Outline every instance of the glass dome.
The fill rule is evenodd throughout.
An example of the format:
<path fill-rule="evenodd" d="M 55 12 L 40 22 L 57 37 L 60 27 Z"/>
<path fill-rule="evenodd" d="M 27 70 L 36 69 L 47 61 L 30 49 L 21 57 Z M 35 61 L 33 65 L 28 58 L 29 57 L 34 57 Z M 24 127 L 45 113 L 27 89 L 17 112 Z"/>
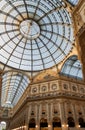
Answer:
<path fill-rule="evenodd" d="M 14 68 L 26 71 L 31 71 L 31 72 L 43 70 L 54 66 L 60 62 L 68 55 L 71 50 L 73 46 L 73 34 L 71 17 L 68 11 L 64 7 L 64 3 L 61 2 L 63 1 L 57 0 L 58 1 L 54 0 L 53 1 L 49 0 L 16 0 L 18 1 L 10 0 L 1 0 L 0 3 L 0 59 L 1 63 Z"/>
<path fill-rule="evenodd" d="M 75 56 L 71 56 L 71 57 L 67 59 L 62 68 L 61 73 L 61 74 L 65 74 L 64 75 L 78 79 L 83 79 L 82 68 L 81 64 L 77 57 L 78 56 L 73 55 Z"/>

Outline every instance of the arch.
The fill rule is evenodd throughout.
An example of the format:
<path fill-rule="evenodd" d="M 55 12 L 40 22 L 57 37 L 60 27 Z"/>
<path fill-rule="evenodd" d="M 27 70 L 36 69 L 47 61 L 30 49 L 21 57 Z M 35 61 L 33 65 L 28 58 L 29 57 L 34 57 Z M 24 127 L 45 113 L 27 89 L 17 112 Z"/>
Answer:
<path fill-rule="evenodd" d="M 79 60 L 78 59 L 77 55 L 72 55 L 74 56 L 69 57 L 65 62 L 62 67 L 60 74 L 63 75 L 74 78 L 79 79 L 83 79 L 82 68 L 82 66 Z"/>
<path fill-rule="evenodd" d="M 79 124 L 81 128 L 85 128 L 85 123 L 83 118 L 81 116 L 78 120 Z"/>
<path fill-rule="evenodd" d="M 36 127 L 36 123 L 34 118 L 31 118 L 29 121 L 29 128 L 35 128 Z"/>
<path fill-rule="evenodd" d="M 5 121 L 1 121 L 0 124 L 0 130 L 5 130 L 6 128 L 6 122 Z"/>
<path fill-rule="evenodd" d="M 68 126 L 71 127 L 75 127 L 75 123 L 73 117 L 68 117 L 67 122 L 68 122 Z"/>
<path fill-rule="evenodd" d="M 53 123 L 53 127 L 61 127 L 61 121 L 59 117 L 54 117 L 53 120 L 52 125 Z"/>
<path fill-rule="evenodd" d="M 41 118 L 40 123 L 40 127 L 48 127 L 48 124 L 47 119 L 43 118 Z"/>

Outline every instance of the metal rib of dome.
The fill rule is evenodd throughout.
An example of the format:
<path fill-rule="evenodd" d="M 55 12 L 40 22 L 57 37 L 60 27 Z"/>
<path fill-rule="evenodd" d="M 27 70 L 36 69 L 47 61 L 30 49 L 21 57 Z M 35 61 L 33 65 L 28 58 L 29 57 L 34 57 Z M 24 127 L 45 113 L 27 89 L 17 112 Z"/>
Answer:
<path fill-rule="evenodd" d="M 68 54 L 72 48 L 73 38 L 73 32 L 71 24 L 71 19 L 69 14 L 65 8 L 64 9 L 64 4 L 58 0 L 57 1 L 53 0 L 54 1 L 48 0 L 1 0 L 0 3 L 0 61 L 4 64 L 11 67 L 22 70 L 29 71 L 38 71 L 49 68 L 57 64 L 65 58 Z"/>
<path fill-rule="evenodd" d="M 73 55 L 75 56 L 71 56 L 71 57 L 67 59 L 62 68 L 61 73 L 61 74 L 65 74 L 64 75 L 78 79 L 83 79 L 82 68 L 81 64 L 77 57 L 78 56 Z"/>
<path fill-rule="evenodd" d="M 24 92 L 25 90 L 28 86 L 28 85 L 30 82 L 28 78 L 29 77 L 27 77 L 21 73 L 15 72 L 8 72 L 4 74 L 2 78 L 2 90 L 1 101 L 1 105 L 4 107 L 11 107 L 15 106 Z"/>

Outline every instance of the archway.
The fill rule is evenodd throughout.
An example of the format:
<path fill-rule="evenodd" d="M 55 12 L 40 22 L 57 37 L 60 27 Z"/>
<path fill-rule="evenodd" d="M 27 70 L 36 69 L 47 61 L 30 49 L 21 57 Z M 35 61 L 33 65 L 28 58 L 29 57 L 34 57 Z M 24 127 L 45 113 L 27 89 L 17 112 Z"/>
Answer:
<path fill-rule="evenodd" d="M 32 118 L 31 120 L 30 118 L 29 124 L 29 128 L 30 130 L 34 130 L 36 127 L 36 123 L 34 118 Z"/>
<path fill-rule="evenodd" d="M 53 126 L 53 130 L 61 130 L 61 121 L 59 117 L 54 117 L 53 120 L 52 124 Z"/>
<path fill-rule="evenodd" d="M 79 120 L 78 118 L 79 124 L 81 128 L 85 128 L 85 123 L 83 118 L 79 118 Z"/>
<path fill-rule="evenodd" d="M 48 124 L 47 119 L 43 118 L 40 120 L 40 130 L 48 130 Z"/>
<path fill-rule="evenodd" d="M 73 117 L 68 117 L 67 121 L 68 119 L 68 127 L 75 127 L 75 123 Z"/>

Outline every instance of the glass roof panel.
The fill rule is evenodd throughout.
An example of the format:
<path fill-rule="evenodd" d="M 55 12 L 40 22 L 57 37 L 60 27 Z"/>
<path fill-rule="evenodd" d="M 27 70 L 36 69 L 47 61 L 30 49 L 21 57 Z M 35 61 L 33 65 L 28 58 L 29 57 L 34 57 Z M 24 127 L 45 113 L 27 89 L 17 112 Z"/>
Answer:
<path fill-rule="evenodd" d="M 83 79 L 82 68 L 81 64 L 77 57 L 78 56 L 73 56 L 69 58 L 68 58 L 66 62 L 64 64 L 61 71 L 61 74 L 63 74 L 67 76 L 72 77 L 79 79 Z"/>
<path fill-rule="evenodd" d="M 73 5 L 77 5 L 79 1 L 80 0 L 66 0 Z"/>
<path fill-rule="evenodd" d="M 13 107 L 15 104 L 16 106 L 16 104 L 22 95 L 25 90 L 28 86 L 28 85 L 30 82 L 28 78 L 29 77 L 27 77 L 21 73 L 15 72 L 8 72 L 4 74 L 2 78 L 2 90 L 1 101 L 1 105 L 5 107 Z"/>
<path fill-rule="evenodd" d="M 54 1 L 48 0 L 16 0 L 18 1 L 10 0 L 1 0 L 0 5 L 0 56 L 0 61 L 5 64 L 11 67 L 27 71 L 38 71 L 49 68 L 62 61 L 68 54 L 72 48 L 73 46 L 73 36 L 72 23 L 71 19 L 70 14 L 64 7 L 64 3 L 60 0 L 52 0 Z"/>

